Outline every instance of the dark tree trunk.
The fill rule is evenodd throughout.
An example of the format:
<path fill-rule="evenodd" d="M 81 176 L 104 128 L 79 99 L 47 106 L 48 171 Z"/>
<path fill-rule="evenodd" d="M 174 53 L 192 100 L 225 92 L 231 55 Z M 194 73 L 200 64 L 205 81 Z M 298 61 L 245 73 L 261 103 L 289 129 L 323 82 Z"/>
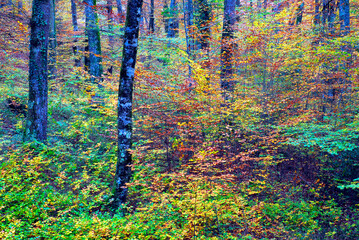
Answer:
<path fill-rule="evenodd" d="M 103 72 L 102 63 L 101 51 L 100 32 L 98 24 L 98 19 L 96 11 L 95 13 L 96 4 L 96 0 L 85 0 L 86 29 L 86 31 L 88 38 L 89 61 L 90 62 L 89 71 L 92 81 L 95 82 L 100 78 Z"/>
<path fill-rule="evenodd" d="M 163 11 L 163 17 L 165 32 L 168 36 L 169 28 L 169 8 L 167 2 L 167 0 L 164 0 Z"/>
<path fill-rule="evenodd" d="M 296 25 L 298 25 L 302 23 L 303 16 L 304 4 L 304 0 L 303 3 L 302 1 L 298 7 L 296 17 Z"/>
<path fill-rule="evenodd" d="M 184 1 L 186 0 L 182 0 L 183 4 L 184 16 L 184 25 L 186 37 L 186 44 L 187 54 L 189 59 L 192 59 L 193 39 L 192 29 L 193 21 L 193 7 L 192 0 L 187 0 L 187 2 Z M 192 69 L 190 63 L 188 65 L 190 83 L 190 87 L 194 84 L 192 80 Z"/>
<path fill-rule="evenodd" d="M 304 5 L 304 1 L 300 2 L 296 9 L 296 13 L 293 19 L 292 18 L 289 24 L 290 25 L 298 25 L 302 22 L 303 14 Z"/>
<path fill-rule="evenodd" d="M 336 17 L 335 10 L 336 12 L 336 1 L 334 0 L 323 0 L 322 19 L 322 23 L 325 27 L 327 24 L 326 29 L 329 33 L 334 34 L 335 32 L 334 22 Z"/>
<path fill-rule="evenodd" d="M 178 36 L 178 29 L 179 25 L 178 18 L 178 9 L 177 5 L 176 0 L 171 0 L 170 5 L 170 10 L 169 8 L 170 15 L 168 28 L 168 32 L 167 37 L 172 38 L 174 38 Z"/>
<path fill-rule="evenodd" d="M 149 25 L 149 29 L 150 33 L 154 33 L 155 31 L 155 22 L 154 11 L 155 7 L 154 4 L 154 0 L 151 0 L 150 5 L 150 14 Z"/>
<path fill-rule="evenodd" d="M 194 46 L 193 25 L 193 0 L 186 0 L 188 1 L 184 3 L 186 11 L 185 10 L 186 19 L 185 19 L 187 30 L 188 42 L 187 46 L 188 45 L 189 52 L 191 52 L 193 50 Z"/>
<path fill-rule="evenodd" d="M 116 210 L 121 204 L 125 203 L 127 195 L 127 188 L 125 184 L 129 182 L 131 175 L 131 170 L 130 165 L 132 161 L 130 150 L 132 146 L 132 110 L 133 88 L 136 60 L 141 13 L 143 0 L 129 0 L 128 4 L 125 28 L 124 42 L 122 62 L 120 76 L 120 80 L 118 98 L 118 156 L 113 191 L 114 197 L 113 206 Z"/>
<path fill-rule="evenodd" d="M 115 43 L 114 39 L 114 35 L 113 26 L 114 22 L 113 5 L 113 0 L 107 0 L 107 12 L 108 24 L 108 28 L 109 34 L 108 32 L 109 41 L 110 55 L 112 56 L 114 48 L 114 43 Z M 109 66 L 107 73 L 112 74 L 113 70 L 113 66 Z"/>
<path fill-rule="evenodd" d="M 30 45 L 29 68 L 29 92 L 28 111 L 26 123 L 26 127 L 24 137 L 24 141 L 31 141 L 36 140 L 42 142 L 46 142 L 47 138 L 47 117 L 48 95 L 48 84 L 47 80 L 48 76 L 47 61 L 47 53 L 49 40 L 50 28 L 51 0 L 34 0 L 32 5 L 32 16 L 30 26 L 31 26 Z"/>
<path fill-rule="evenodd" d="M 211 7 L 207 0 L 196 0 L 196 9 L 197 21 L 196 19 L 197 24 L 196 24 L 199 31 L 198 48 L 201 49 L 205 49 L 209 48 L 210 32 L 210 26 L 212 14 Z"/>
<path fill-rule="evenodd" d="M 338 2 L 339 8 L 339 14 L 340 26 L 341 34 L 346 35 L 350 32 L 350 9 L 349 0 L 339 0 L 339 4 Z"/>
<path fill-rule="evenodd" d="M 224 10 L 223 29 L 222 33 L 221 52 L 221 88 L 226 91 L 233 91 L 234 87 L 234 83 L 231 79 L 233 73 L 233 62 L 232 64 L 233 59 L 234 43 L 233 41 L 234 37 L 234 29 L 236 17 L 235 6 L 235 0 L 225 0 L 224 5 Z"/>
<path fill-rule="evenodd" d="M 77 44 L 78 40 L 77 38 L 78 32 L 77 13 L 75 0 L 71 0 L 71 10 L 72 18 L 73 30 L 75 34 L 74 40 L 73 53 L 75 56 L 75 66 L 77 67 L 81 66 L 81 62 L 78 56 L 78 48 Z"/>
<path fill-rule="evenodd" d="M 320 23 L 320 0 L 315 0 L 315 10 L 314 23 L 315 25 L 319 25 Z"/>
<path fill-rule="evenodd" d="M 48 75 L 49 80 L 55 80 L 56 78 L 57 71 L 56 66 L 56 53 L 57 47 L 56 32 L 55 13 L 56 13 L 55 6 L 55 0 L 50 0 L 51 5 L 50 24 L 49 44 L 49 49 L 48 54 L 49 60 L 48 65 L 49 73 L 49 77 Z"/>

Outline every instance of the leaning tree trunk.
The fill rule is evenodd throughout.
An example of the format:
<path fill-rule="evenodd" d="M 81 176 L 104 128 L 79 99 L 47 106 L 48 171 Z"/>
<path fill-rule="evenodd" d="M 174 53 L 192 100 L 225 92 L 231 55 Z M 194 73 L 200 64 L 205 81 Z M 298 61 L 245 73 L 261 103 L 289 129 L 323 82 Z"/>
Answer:
<path fill-rule="evenodd" d="M 56 33 L 55 12 L 56 14 L 55 5 L 55 0 L 50 0 L 51 5 L 50 24 L 49 46 L 49 60 L 48 64 L 49 74 L 49 80 L 55 80 L 56 78 L 57 71 L 56 68 L 56 50 L 57 46 Z"/>
<path fill-rule="evenodd" d="M 42 142 L 46 142 L 47 138 L 47 118 L 48 96 L 48 84 L 47 80 L 48 76 L 47 61 L 47 52 L 49 40 L 50 26 L 51 0 L 34 0 L 32 8 L 32 16 L 30 24 L 31 28 L 30 43 L 29 70 L 29 94 L 28 109 L 24 139 L 26 141 L 31 141 L 36 140 Z"/>
<path fill-rule="evenodd" d="M 120 80 L 118 98 L 118 156 L 113 191 L 114 200 L 113 205 L 114 209 L 116 209 L 126 201 L 128 191 L 126 185 L 129 181 L 131 176 L 131 170 L 130 165 L 132 161 L 130 150 L 132 146 L 132 124 L 133 126 L 132 114 L 133 85 L 135 70 L 138 41 L 140 20 L 143 0 L 129 0 L 128 4 L 125 28 L 124 42 L 122 62 L 120 76 Z"/>
<path fill-rule="evenodd" d="M 92 82 L 96 82 L 101 76 L 103 72 L 102 64 L 101 49 L 100 34 L 100 30 L 98 24 L 98 19 L 97 14 L 95 11 L 96 4 L 96 0 L 85 0 L 86 8 L 85 6 L 86 24 L 86 31 L 88 38 L 89 63 L 89 74 L 90 72 Z"/>
<path fill-rule="evenodd" d="M 235 0 L 225 0 L 224 5 L 224 10 L 223 29 L 222 33 L 221 52 L 221 88 L 226 91 L 233 91 L 234 87 L 234 81 L 231 79 L 233 74 L 233 63 L 234 41 L 233 43 L 234 35 L 234 29 L 236 17 L 235 6 Z"/>

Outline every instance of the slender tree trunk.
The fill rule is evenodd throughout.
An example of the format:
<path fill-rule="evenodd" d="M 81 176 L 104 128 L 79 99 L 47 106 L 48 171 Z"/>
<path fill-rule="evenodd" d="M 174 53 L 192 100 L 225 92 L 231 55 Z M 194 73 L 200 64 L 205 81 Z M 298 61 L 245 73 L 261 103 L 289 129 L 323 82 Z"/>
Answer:
<path fill-rule="evenodd" d="M 131 176 L 131 170 L 130 165 L 132 161 L 130 150 L 132 146 L 132 127 L 133 123 L 132 118 L 133 83 L 134 79 L 136 61 L 141 13 L 143 0 L 129 0 L 128 4 L 125 28 L 124 42 L 122 62 L 120 76 L 120 80 L 118 98 L 118 158 L 114 183 L 113 192 L 114 199 L 113 204 L 114 209 L 116 209 L 122 204 L 126 202 L 127 192 L 128 191 L 126 185 L 129 181 Z"/>
<path fill-rule="evenodd" d="M 320 10 L 319 12 L 320 6 L 320 0 L 315 0 L 315 10 L 314 23 L 315 25 L 319 25 L 320 23 Z"/>
<path fill-rule="evenodd" d="M 36 140 L 42 142 L 46 142 L 47 138 L 47 117 L 48 95 L 48 82 L 47 53 L 49 41 L 50 27 L 51 4 L 51 0 L 34 0 L 32 6 L 32 16 L 30 24 L 31 28 L 30 43 L 29 70 L 29 94 L 28 109 L 24 139 L 26 141 L 31 141 Z"/>
<path fill-rule="evenodd" d="M 155 31 L 155 24 L 154 9 L 155 9 L 154 0 L 151 0 L 150 3 L 150 14 L 149 25 L 149 29 L 150 33 L 154 33 Z"/>
<path fill-rule="evenodd" d="M 302 23 L 303 15 L 304 5 L 304 1 L 302 1 L 298 7 L 297 10 L 296 19 L 295 23 L 297 24 L 295 25 L 298 25 Z"/>
<path fill-rule="evenodd" d="M 178 10 L 176 0 L 171 0 L 170 3 L 170 10 L 169 8 L 170 14 L 168 29 L 168 32 L 167 37 L 172 38 L 174 38 L 178 36 L 178 29 L 179 25 L 177 17 L 178 13 Z"/>
<path fill-rule="evenodd" d="M 113 28 L 114 21 L 113 12 L 113 0 L 107 0 L 107 18 L 108 24 L 109 38 L 109 42 L 110 48 L 113 48 L 114 43 Z"/>
<path fill-rule="evenodd" d="M 212 12 L 211 7 L 207 0 L 195 0 L 196 2 L 197 27 L 199 31 L 198 48 L 201 49 L 207 49 L 209 48 L 210 32 L 210 25 L 212 16 Z"/>
<path fill-rule="evenodd" d="M 90 64 L 89 69 L 89 74 L 90 72 L 92 82 L 96 82 L 101 76 L 103 72 L 102 63 L 101 51 L 100 32 L 98 24 L 98 19 L 96 11 L 95 13 L 96 4 L 96 0 L 85 0 L 85 4 L 86 4 L 85 8 L 86 22 L 86 31 L 88 38 L 88 49 L 90 54 L 89 57 Z"/>
<path fill-rule="evenodd" d="M 56 14 L 55 5 L 55 0 L 50 0 L 51 5 L 50 24 L 49 46 L 49 52 L 48 50 L 49 58 L 48 66 L 49 70 L 49 80 L 55 80 L 56 78 L 57 71 L 56 66 L 56 50 L 57 46 L 56 33 L 55 12 Z"/>
<path fill-rule="evenodd" d="M 77 44 L 78 40 L 77 38 L 78 32 L 77 13 L 76 5 L 75 0 L 71 0 L 71 10 L 72 18 L 73 30 L 75 35 L 74 40 L 73 53 L 75 57 L 75 66 L 77 67 L 81 66 L 81 62 L 78 55 L 78 48 Z"/>
<path fill-rule="evenodd" d="M 192 29 L 193 15 L 192 0 L 187 0 L 187 4 L 185 1 L 186 0 L 182 0 L 183 4 L 184 16 L 184 25 L 186 37 L 186 46 L 187 54 L 189 59 L 192 59 L 192 47 L 193 49 L 192 42 L 192 35 L 191 33 Z M 190 64 L 188 64 L 189 77 L 190 81 L 190 87 L 193 85 L 192 78 L 191 79 L 192 73 L 192 69 Z M 192 20 L 191 18 L 192 16 Z"/>
<path fill-rule="evenodd" d="M 109 36 L 109 43 L 110 53 L 111 57 L 114 51 L 114 43 L 115 45 L 114 36 L 113 26 L 114 22 L 113 5 L 113 0 L 107 0 L 107 11 L 108 29 L 109 33 L 108 38 Z M 112 74 L 113 70 L 113 66 L 110 66 L 107 71 L 110 74 Z"/>
<path fill-rule="evenodd" d="M 123 14 L 122 4 L 121 0 L 116 0 L 117 6 L 117 11 L 118 15 L 119 23 L 123 23 L 124 21 L 123 16 L 124 12 Z"/>
<path fill-rule="evenodd" d="M 234 37 L 234 27 L 236 18 L 235 5 L 235 0 L 225 0 L 224 5 L 224 11 L 223 28 L 222 32 L 221 53 L 221 88 L 226 91 L 233 91 L 234 87 L 234 83 L 231 78 L 233 74 L 233 62 L 232 64 L 233 59 L 234 43 L 233 41 Z"/>

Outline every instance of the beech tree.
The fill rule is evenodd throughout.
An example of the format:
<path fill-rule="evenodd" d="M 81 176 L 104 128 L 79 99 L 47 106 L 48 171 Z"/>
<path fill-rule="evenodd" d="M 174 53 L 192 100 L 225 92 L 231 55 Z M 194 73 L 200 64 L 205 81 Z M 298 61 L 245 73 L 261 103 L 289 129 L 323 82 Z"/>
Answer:
<path fill-rule="evenodd" d="M 86 31 L 88 39 L 89 62 L 89 71 L 91 78 L 93 82 L 101 76 L 103 72 L 102 61 L 101 52 L 100 31 L 98 23 L 98 17 L 95 11 L 96 5 L 96 0 L 85 0 L 86 8 L 85 6 L 86 24 Z"/>
<path fill-rule="evenodd" d="M 207 0 L 195 0 L 196 21 L 197 27 L 199 31 L 198 42 L 197 44 L 199 49 L 207 49 L 209 46 L 210 33 L 210 29 L 211 15 L 212 15 L 211 11 L 211 7 Z"/>
<path fill-rule="evenodd" d="M 49 46 L 49 67 L 48 65 L 49 71 L 49 80 L 53 80 L 56 79 L 56 50 L 57 46 L 56 33 L 56 29 L 55 16 L 56 12 L 55 5 L 55 0 L 50 0 L 51 5 L 50 24 Z"/>
<path fill-rule="evenodd" d="M 78 43 L 77 36 L 78 29 L 77 16 L 77 12 L 75 0 L 71 0 L 71 12 L 72 18 L 73 30 L 75 34 L 74 41 L 73 39 L 74 44 L 73 47 L 73 53 L 75 56 L 75 66 L 77 67 L 81 66 L 81 62 L 78 56 L 78 50 L 77 41 Z"/>
<path fill-rule="evenodd" d="M 155 9 L 154 0 L 151 0 L 150 3 L 150 14 L 149 25 L 149 29 L 150 33 L 154 33 L 155 31 L 155 24 L 154 9 Z"/>
<path fill-rule="evenodd" d="M 234 87 L 234 83 L 231 79 L 233 72 L 233 59 L 234 45 L 233 41 L 234 37 L 234 27 L 236 19 L 236 11 L 235 13 L 236 1 L 234 0 L 225 0 L 224 5 L 224 9 L 223 28 L 222 32 L 221 53 L 221 88 L 226 91 L 232 91 Z"/>
<path fill-rule="evenodd" d="M 51 0 L 34 0 L 32 6 L 32 17 L 30 23 L 31 28 L 30 43 L 29 70 L 29 91 L 28 110 L 24 138 L 25 141 L 31 141 L 36 140 L 42 142 L 46 142 L 47 138 L 47 118 L 48 96 L 48 59 L 47 55 L 49 42 L 50 28 L 51 4 Z"/>
<path fill-rule="evenodd" d="M 177 0 L 172 0 L 170 1 L 170 5 L 169 12 L 170 16 L 168 24 L 168 30 L 167 37 L 172 38 L 174 38 L 178 36 L 178 31 L 179 23 L 177 18 L 178 12 L 178 7 L 176 1 Z"/>
<path fill-rule="evenodd" d="M 135 70 L 138 43 L 139 29 L 143 0 L 129 0 L 128 3 L 125 27 L 124 41 L 122 62 L 120 74 L 120 80 L 118 96 L 118 156 L 113 191 L 114 198 L 113 205 L 116 210 L 121 204 L 125 203 L 127 195 L 127 190 L 126 183 L 130 181 L 131 171 L 130 165 L 132 161 L 130 150 L 132 146 L 132 124 L 133 126 L 132 114 L 133 85 Z"/>

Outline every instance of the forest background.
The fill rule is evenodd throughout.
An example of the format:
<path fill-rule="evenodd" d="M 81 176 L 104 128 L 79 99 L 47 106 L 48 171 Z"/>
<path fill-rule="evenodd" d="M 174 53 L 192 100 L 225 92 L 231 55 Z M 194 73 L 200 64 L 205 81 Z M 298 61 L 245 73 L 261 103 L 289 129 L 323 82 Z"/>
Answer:
<path fill-rule="evenodd" d="M 32 3 L 28 1 L 2 0 L 0 4 L 0 122 L 0 239 L 359 239 L 358 190 L 359 186 L 358 143 L 359 134 L 358 69 L 358 1 L 307 0 L 277 1 L 189 0 L 177 1 L 143 1 L 136 67 L 134 74 L 132 117 L 133 122 L 131 176 L 127 184 L 128 194 L 125 205 L 114 208 L 113 186 L 118 155 L 118 95 L 123 53 L 127 1 L 51 1 L 55 10 L 49 33 L 48 60 L 48 78 L 47 141 L 23 141 L 28 115 L 30 22 Z"/>

